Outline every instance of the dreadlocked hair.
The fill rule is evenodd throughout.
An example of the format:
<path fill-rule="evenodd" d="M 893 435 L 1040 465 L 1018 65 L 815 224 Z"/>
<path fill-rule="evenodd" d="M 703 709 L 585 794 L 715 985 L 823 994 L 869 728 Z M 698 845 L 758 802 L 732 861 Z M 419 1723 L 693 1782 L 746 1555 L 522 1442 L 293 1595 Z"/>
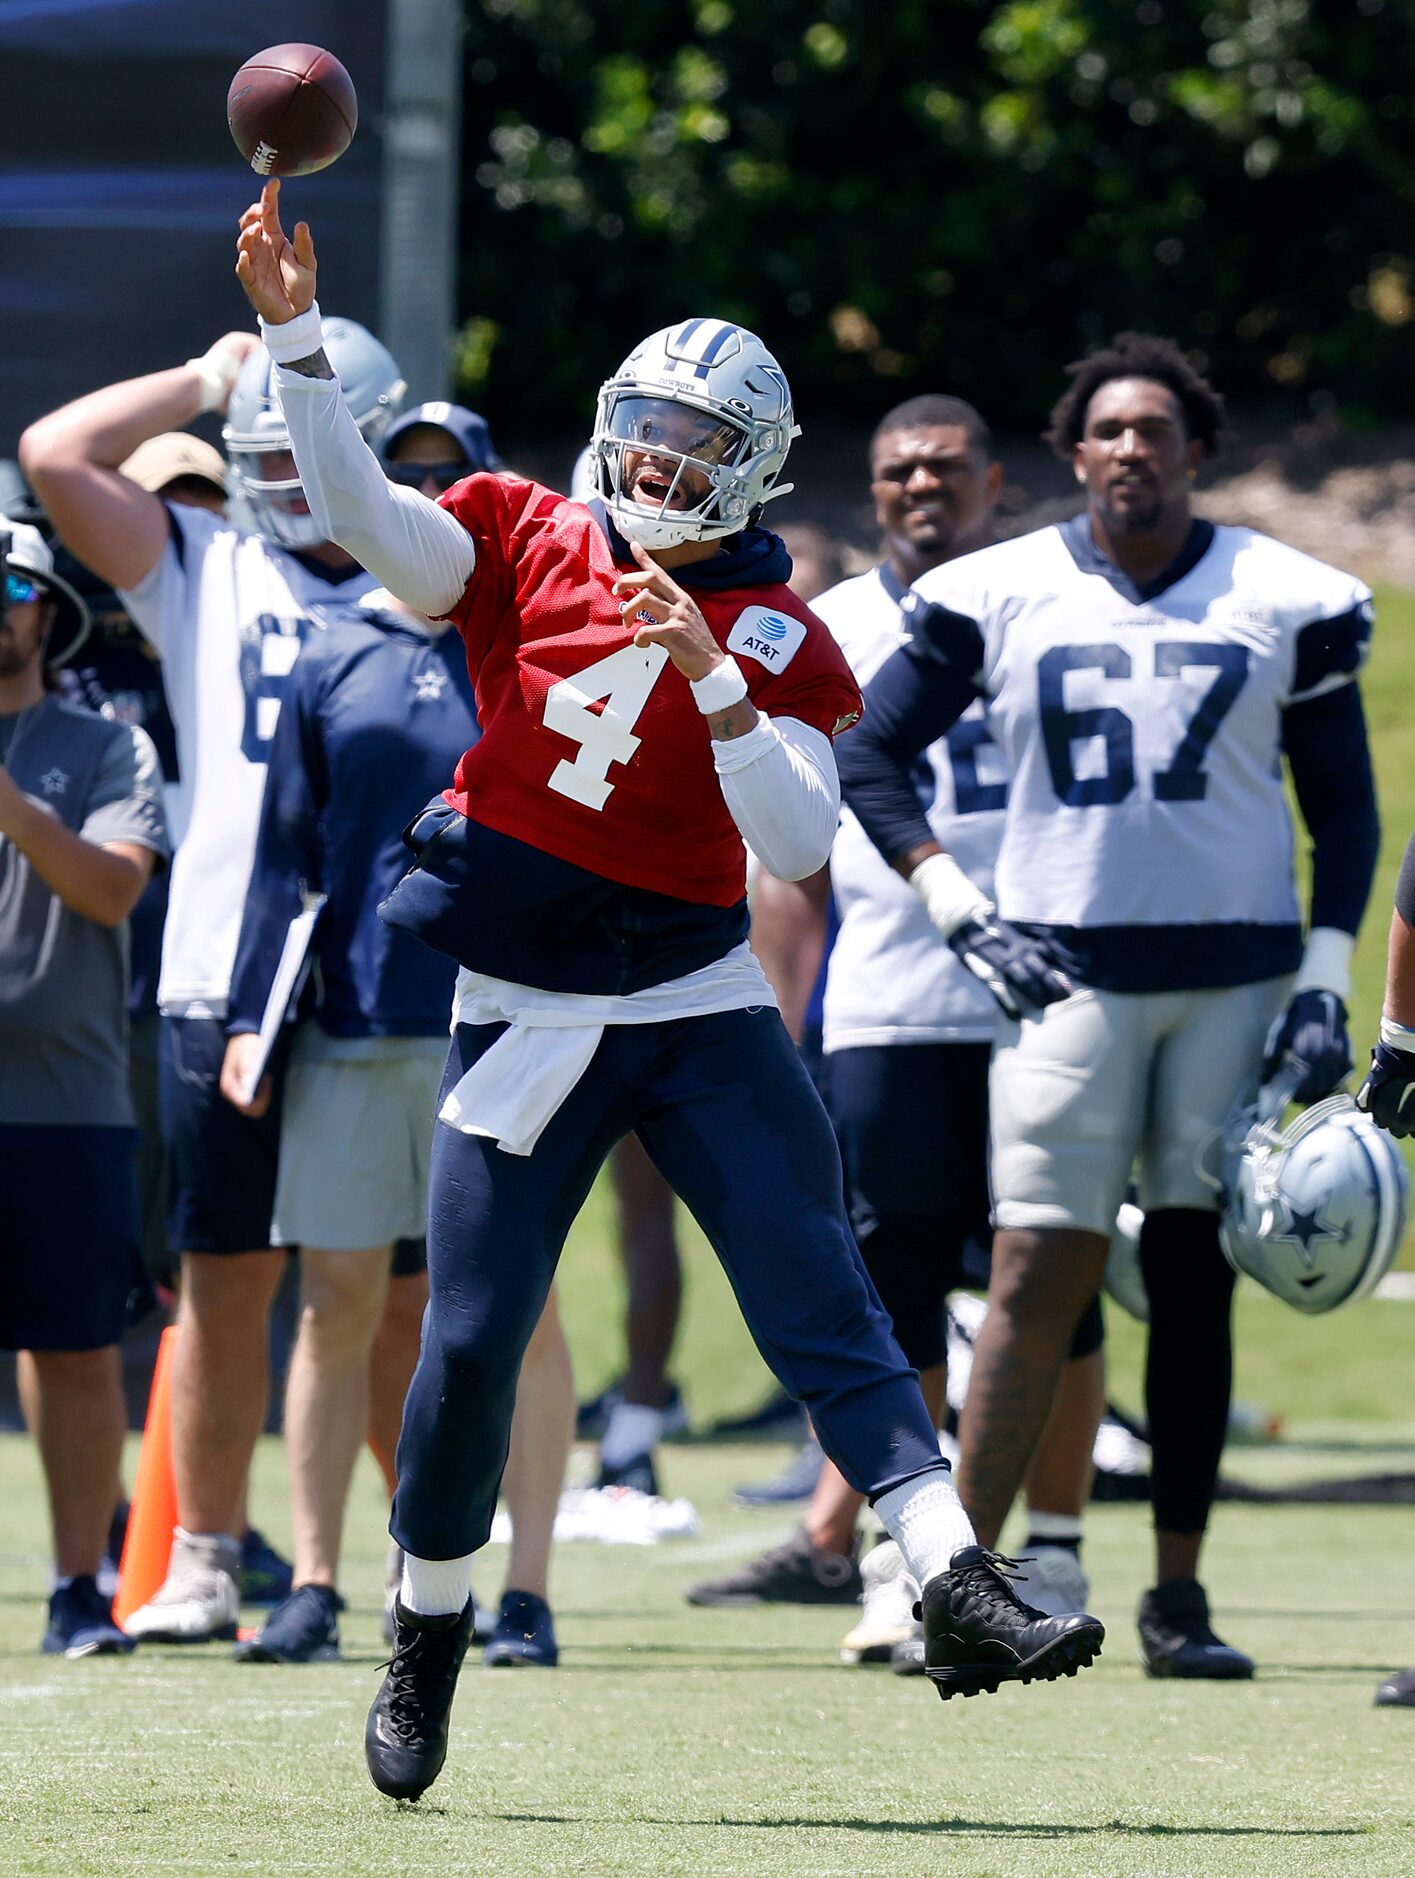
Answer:
<path fill-rule="evenodd" d="M 1159 382 L 1171 391 L 1182 409 L 1187 436 L 1201 445 L 1206 456 L 1214 456 L 1223 441 L 1226 415 L 1223 399 L 1206 377 L 1197 371 L 1174 340 L 1155 335 L 1122 331 L 1109 342 L 1066 367 L 1071 382 L 1053 409 L 1044 440 L 1067 462 L 1082 439 L 1090 400 L 1105 383 L 1120 379 L 1144 379 Z"/>

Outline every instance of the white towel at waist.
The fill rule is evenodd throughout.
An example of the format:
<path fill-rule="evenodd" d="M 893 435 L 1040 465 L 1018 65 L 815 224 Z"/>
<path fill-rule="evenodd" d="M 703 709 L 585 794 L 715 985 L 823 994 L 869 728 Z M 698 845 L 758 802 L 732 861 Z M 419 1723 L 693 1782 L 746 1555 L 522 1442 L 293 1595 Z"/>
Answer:
<path fill-rule="evenodd" d="M 721 959 L 680 978 L 625 996 L 597 996 L 552 992 L 460 970 L 453 1001 L 452 1026 L 505 1023 L 511 1026 L 456 1083 L 439 1110 L 439 1119 L 462 1132 L 490 1137 L 507 1153 L 530 1155 L 543 1131 L 588 1068 L 607 1025 L 656 1023 L 744 1008 L 779 1007 L 755 955 L 745 941 Z"/>

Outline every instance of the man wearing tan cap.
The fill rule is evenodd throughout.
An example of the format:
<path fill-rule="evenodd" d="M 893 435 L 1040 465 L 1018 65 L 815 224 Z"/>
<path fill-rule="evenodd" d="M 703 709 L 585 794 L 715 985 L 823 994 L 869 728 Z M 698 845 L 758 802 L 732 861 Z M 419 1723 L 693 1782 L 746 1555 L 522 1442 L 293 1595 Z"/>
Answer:
<path fill-rule="evenodd" d="M 224 513 L 227 497 L 225 463 L 219 452 L 210 444 L 187 432 L 166 432 L 144 441 L 120 466 L 120 473 L 146 490 L 167 500 Z"/>

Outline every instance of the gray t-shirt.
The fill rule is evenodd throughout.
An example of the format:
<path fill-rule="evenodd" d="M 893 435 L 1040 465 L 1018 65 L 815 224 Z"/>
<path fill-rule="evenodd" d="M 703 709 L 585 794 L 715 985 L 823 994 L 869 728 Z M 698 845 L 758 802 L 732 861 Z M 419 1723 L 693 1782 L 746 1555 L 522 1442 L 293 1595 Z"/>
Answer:
<path fill-rule="evenodd" d="M 67 908 L 10 840 L 0 835 L 0 1125 L 132 1125 L 127 1058 L 127 924 L 107 928 Z M 120 842 L 142 846 L 165 858 L 168 852 L 160 764 L 146 733 L 50 697 L 17 715 L 0 715 L 0 761 L 26 796 L 96 846 Z"/>

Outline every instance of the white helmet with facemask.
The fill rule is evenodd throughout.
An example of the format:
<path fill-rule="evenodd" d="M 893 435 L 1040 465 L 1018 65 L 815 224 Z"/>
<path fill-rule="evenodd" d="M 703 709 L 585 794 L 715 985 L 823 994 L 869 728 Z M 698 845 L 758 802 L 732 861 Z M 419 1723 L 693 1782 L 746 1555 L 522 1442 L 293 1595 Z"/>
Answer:
<path fill-rule="evenodd" d="M 321 531 L 308 511 L 297 476 L 274 478 L 262 474 L 262 457 L 290 450 L 290 441 L 273 376 L 275 367 L 263 346 L 246 358 L 233 386 L 222 436 L 229 458 L 232 495 L 247 505 L 254 525 L 265 537 L 286 548 L 307 548 L 320 544 Z M 326 318 L 323 322 L 323 348 L 342 388 L 344 399 L 367 443 L 377 452 L 407 389 L 393 356 L 364 326 L 345 318 Z"/>
<path fill-rule="evenodd" d="M 603 499 L 619 532 L 649 550 L 731 536 L 756 521 L 763 505 L 793 487 L 777 482 L 796 434 L 789 388 L 780 366 L 754 333 L 728 322 L 696 317 L 648 336 L 600 389 L 590 453 L 592 493 Z"/>

